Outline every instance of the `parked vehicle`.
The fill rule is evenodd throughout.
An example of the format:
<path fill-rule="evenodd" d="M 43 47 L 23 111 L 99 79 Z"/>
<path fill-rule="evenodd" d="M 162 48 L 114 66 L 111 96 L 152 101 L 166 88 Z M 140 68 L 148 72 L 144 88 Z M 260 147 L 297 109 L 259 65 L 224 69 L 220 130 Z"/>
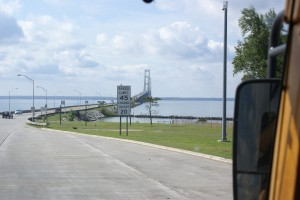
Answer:
<path fill-rule="evenodd" d="M 2 118 L 9 119 L 13 118 L 13 114 L 10 112 L 7 111 L 2 113 Z"/>
<path fill-rule="evenodd" d="M 15 114 L 22 114 L 22 110 L 17 110 L 16 109 Z"/>

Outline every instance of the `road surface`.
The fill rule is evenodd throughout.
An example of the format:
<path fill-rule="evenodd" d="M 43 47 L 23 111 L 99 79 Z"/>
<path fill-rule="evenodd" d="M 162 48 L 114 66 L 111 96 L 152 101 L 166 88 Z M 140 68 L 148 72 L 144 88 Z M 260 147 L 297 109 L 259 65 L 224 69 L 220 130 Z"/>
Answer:
<path fill-rule="evenodd" d="M 127 199 L 138 200 L 142 199 L 149 200 L 173 199 L 177 200 L 192 199 L 223 199 L 232 199 L 232 168 L 231 164 L 188 154 L 107 138 L 62 132 L 36 128 L 31 127 L 25 124 L 27 118 L 32 114 L 15 115 L 13 119 L 0 119 L 0 200 L 46 200 L 50 199 L 81 200 L 107 199 L 112 200 Z"/>

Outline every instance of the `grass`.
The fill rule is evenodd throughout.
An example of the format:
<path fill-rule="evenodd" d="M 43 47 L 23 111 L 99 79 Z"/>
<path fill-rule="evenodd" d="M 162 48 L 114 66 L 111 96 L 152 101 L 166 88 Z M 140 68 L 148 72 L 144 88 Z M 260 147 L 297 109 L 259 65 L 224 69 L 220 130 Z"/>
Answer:
<path fill-rule="evenodd" d="M 212 124 L 192 125 L 164 124 L 158 124 L 132 123 L 132 126 L 128 125 L 129 133 L 126 137 L 126 126 L 124 122 L 122 125 L 122 135 L 119 134 L 119 123 L 109 122 L 87 122 L 86 127 L 84 122 L 75 122 L 63 121 L 60 126 L 58 116 L 53 116 L 48 118 L 49 124 L 48 128 L 94 135 L 104 136 L 139 141 L 155 144 L 171 147 L 218 156 L 229 159 L 232 159 L 232 142 L 218 142 L 221 137 L 222 132 L 221 129 L 221 125 Z M 227 139 L 232 141 L 232 128 L 227 128 Z"/>

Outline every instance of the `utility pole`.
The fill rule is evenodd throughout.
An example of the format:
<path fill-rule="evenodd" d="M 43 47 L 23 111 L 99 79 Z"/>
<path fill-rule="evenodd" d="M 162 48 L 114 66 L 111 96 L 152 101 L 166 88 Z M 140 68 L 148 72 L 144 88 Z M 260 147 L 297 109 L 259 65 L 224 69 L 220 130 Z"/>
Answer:
<path fill-rule="evenodd" d="M 223 67 L 223 108 L 222 127 L 222 140 L 218 140 L 221 142 L 228 142 L 226 135 L 226 103 L 227 97 L 226 93 L 227 87 L 227 15 L 228 5 L 228 1 L 224 1 L 223 4 L 224 16 L 224 48 Z"/>

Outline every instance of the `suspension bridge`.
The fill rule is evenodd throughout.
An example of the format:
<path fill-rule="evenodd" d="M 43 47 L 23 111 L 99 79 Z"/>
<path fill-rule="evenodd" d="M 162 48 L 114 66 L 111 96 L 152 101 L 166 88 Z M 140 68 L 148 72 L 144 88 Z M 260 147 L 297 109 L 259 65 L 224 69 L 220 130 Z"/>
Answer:
<path fill-rule="evenodd" d="M 151 97 L 151 85 L 150 70 L 145 70 L 144 75 L 144 88 L 142 92 L 132 97 L 132 100 L 135 102 L 139 103 L 143 103 L 145 98 L 150 97 Z"/>

